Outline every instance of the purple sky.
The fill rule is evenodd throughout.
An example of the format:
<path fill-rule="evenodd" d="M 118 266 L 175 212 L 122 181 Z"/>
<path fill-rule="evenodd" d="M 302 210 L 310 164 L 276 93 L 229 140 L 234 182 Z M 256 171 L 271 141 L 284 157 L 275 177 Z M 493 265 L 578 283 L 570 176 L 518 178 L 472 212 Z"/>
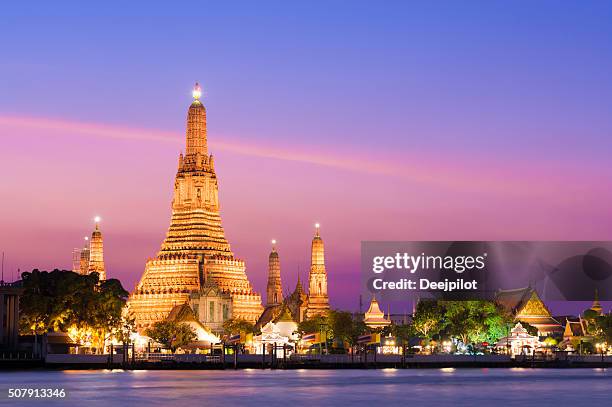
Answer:
<path fill-rule="evenodd" d="M 277 238 L 285 287 L 294 288 L 298 266 L 305 278 L 314 221 L 322 223 L 332 306 L 356 309 L 359 295 L 359 248 L 360 240 L 612 240 L 611 187 L 612 124 L 608 116 L 612 100 L 612 5 L 597 2 L 451 3 L 434 6 L 386 2 L 383 7 L 355 2 L 340 4 L 216 6 L 198 3 L 166 9 L 97 8 L 5 9 L 0 18 L 0 165 L 1 183 L 0 248 L 6 253 L 5 280 L 19 268 L 70 268 L 71 252 L 91 230 L 93 216 L 101 215 L 108 274 L 132 288 L 144 269 L 145 260 L 155 255 L 169 225 L 172 186 L 179 152 L 184 149 L 184 121 L 194 80 L 202 82 L 208 114 L 210 150 L 215 156 L 224 226 L 235 254 L 246 260 L 248 275 L 258 291 L 264 292 L 270 239 Z"/>

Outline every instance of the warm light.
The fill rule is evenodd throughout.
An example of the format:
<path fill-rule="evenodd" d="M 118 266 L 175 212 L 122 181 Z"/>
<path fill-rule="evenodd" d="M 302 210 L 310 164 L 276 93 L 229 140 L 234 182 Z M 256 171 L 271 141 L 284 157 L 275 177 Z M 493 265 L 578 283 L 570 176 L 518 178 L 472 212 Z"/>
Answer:
<path fill-rule="evenodd" d="M 271 242 L 274 246 L 277 242 L 274 238 Z"/>
<path fill-rule="evenodd" d="M 201 96 L 201 88 L 199 84 L 199 83 L 196 82 L 192 92 L 192 95 L 195 100 L 199 100 Z"/>
<path fill-rule="evenodd" d="M 85 236 L 84 239 L 86 241 L 90 240 L 89 239 L 88 236 Z"/>
<path fill-rule="evenodd" d="M 95 223 L 99 223 L 101 220 L 100 216 L 96 216 L 94 219 Z"/>
<path fill-rule="evenodd" d="M 319 229 L 320 228 L 320 224 L 319 223 L 315 223 L 315 228 Z"/>

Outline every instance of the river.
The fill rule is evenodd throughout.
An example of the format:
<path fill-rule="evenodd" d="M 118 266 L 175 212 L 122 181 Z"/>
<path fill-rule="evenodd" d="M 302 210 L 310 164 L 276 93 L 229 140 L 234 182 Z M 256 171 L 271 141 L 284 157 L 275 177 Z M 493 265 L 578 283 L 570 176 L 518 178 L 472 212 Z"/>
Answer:
<path fill-rule="evenodd" d="M 608 369 L 446 369 L 325 370 L 235 370 L 215 371 L 211 370 L 145 371 L 98 370 L 80 371 L 0 371 L 0 404 L 23 405 L 52 405 L 109 406 L 138 405 L 171 407 L 252 405 L 294 407 L 298 405 L 319 406 L 356 404 L 374 406 L 400 405 L 421 406 L 551 406 L 608 406 L 612 396 L 612 371 Z M 65 388 L 66 398 L 53 400 L 8 399 L 8 388 Z"/>

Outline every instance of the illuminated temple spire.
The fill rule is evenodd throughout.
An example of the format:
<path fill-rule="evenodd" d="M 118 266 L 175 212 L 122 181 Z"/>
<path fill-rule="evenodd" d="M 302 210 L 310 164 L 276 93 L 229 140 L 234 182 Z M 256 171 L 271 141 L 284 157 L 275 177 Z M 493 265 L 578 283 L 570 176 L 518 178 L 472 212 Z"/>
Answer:
<path fill-rule="evenodd" d="M 279 254 L 276 250 L 276 240 L 272 240 L 272 250 L 269 256 L 268 281 L 267 286 L 267 306 L 280 304 L 283 300 Z"/>
<path fill-rule="evenodd" d="M 329 302 L 327 290 L 327 276 L 324 258 L 324 246 L 323 241 L 320 235 L 320 224 L 315 224 L 316 231 L 312 241 L 311 250 L 311 265 L 309 277 L 309 301 L 307 313 L 308 318 L 317 315 L 326 315 L 329 310 Z"/>
<path fill-rule="evenodd" d="M 179 155 L 177 172 L 174 183 L 171 223 L 157 256 L 146 263 L 145 271 L 130 298 L 129 306 L 135 317 L 136 327 L 140 331 L 154 323 L 165 319 L 174 306 L 183 304 L 202 290 L 213 288 L 223 295 L 231 296 L 231 313 L 228 317 L 255 322 L 262 311 L 261 296 L 254 292 L 245 272 L 245 263 L 235 257 L 225 236 L 219 208 L 218 191 L 218 181 L 212 158 L 207 147 L 206 110 L 201 100 L 202 90 L 197 82 L 193 90 L 193 100 L 188 109 L 186 128 L 186 149 L 184 155 Z"/>
<path fill-rule="evenodd" d="M 599 300 L 598 290 L 596 288 L 595 290 L 595 294 L 593 303 L 590 309 L 596 312 L 597 314 L 602 315 L 603 311 L 603 309 Z"/>
<path fill-rule="evenodd" d="M 208 154 L 207 145 L 206 110 L 203 104 L 200 100 L 201 94 L 201 86 L 196 81 L 192 94 L 194 99 L 188 111 L 187 126 L 187 130 L 186 135 L 187 139 L 186 148 L 186 156 L 193 155 L 198 153 L 202 156 L 206 156 Z"/>
<path fill-rule="evenodd" d="M 89 259 L 88 274 L 94 272 L 98 272 L 100 280 L 106 280 L 106 276 L 103 252 L 103 239 L 102 234 L 100 230 L 99 224 L 101 219 L 98 215 L 95 219 L 95 228 L 92 234 L 89 246 Z"/>

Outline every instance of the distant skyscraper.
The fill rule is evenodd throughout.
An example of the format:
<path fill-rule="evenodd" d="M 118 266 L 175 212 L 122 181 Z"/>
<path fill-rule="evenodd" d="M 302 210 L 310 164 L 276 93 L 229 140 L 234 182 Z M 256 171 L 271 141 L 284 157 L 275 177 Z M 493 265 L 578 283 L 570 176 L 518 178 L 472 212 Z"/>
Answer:
<path fill-rule="evenodd" d="M 81 261 L 81 255 L 82 249 L 78 248 L 74 248 L 72 254 L 72 271 L 76 273 L 81 273 L 81 265 L 80 267 Z"/>
<path fill-rule="evenodd" d="M 89 266 L 90 253 L 89 244 L 89 238 L 85 236 L 85 243 L 83 248 L 80 252 L 80 265 L 79 270 L 80 274 L 84 275 L 88 274 Z"/>
<path fill-rule="evenodd" d="M 103 239 L 99 224 L 100 220 L 97 216 L 95 219 L 95 228 L 90 238 L 86 236 L 84 247 L 81 249 L 73 248 L 72 261 L 72 271 L 84 275 L 90 274 L 92 272 L 98 272 L 100 280 L 106 280 L 107 277 L 105 267 L 103 249 Z"/>
<path fill-rule="evenodd" d="M 106 274 L 104 261 L 103 248 L 103 241 L 102 234 L 99 227 L 100 218 L 96 216 L 95 223 L 95 228 L 93 232 L 91 237 L 89 249 L 89 261 L 87 274 L 94 272 L 98 272 L 100 280 L 106 280 Z"/>

